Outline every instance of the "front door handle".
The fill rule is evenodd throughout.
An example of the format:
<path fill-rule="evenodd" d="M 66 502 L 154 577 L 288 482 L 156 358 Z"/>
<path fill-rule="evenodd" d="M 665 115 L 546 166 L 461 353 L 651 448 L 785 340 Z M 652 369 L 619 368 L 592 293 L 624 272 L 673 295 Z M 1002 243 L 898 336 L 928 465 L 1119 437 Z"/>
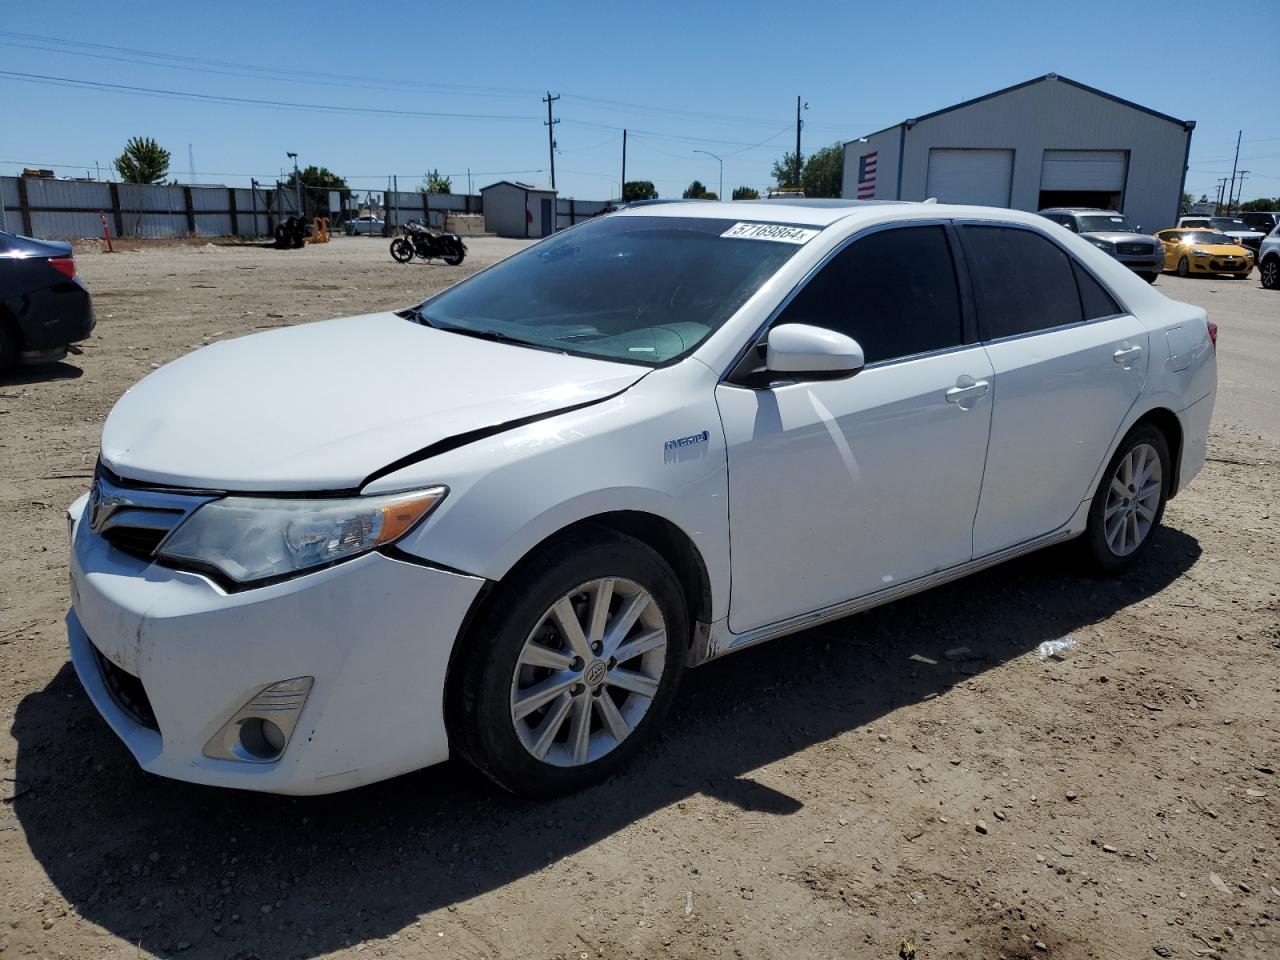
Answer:
<path fill-rule="evenodd" d="M 959 378 L 955 387 L 948 389 L 945 394 L 946 400 L 951 403 L 963 405 L 984 395 L 990 390 L 990 382 L 985 380 L 975 380 L 967 374 Z"/>
<path fill-rule="evenodd" d="M 1137 360 L 1143 352 L 1142 347 L 1137 345 L 1117 349 L 1113 354 L 1113 358 L 1114 362 L 1124 365 L 1128 365 Z"/>

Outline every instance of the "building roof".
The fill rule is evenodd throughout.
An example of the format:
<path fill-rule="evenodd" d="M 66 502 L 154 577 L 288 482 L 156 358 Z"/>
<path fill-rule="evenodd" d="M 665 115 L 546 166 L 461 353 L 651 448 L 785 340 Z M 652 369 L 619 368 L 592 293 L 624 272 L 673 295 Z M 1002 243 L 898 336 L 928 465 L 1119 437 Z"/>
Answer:
<path fill-rule="evenodd" d="M 515 188 L 532 192 L 544 192 L 553 193 L 557 192 L 555 187 L 510 180 L 501 180 L 480 188 L 481 194 L 490 189 L 503 185 L 511 186 Z"/>
<path fill-rule="evenodd" d="M 1176 118 L 1071 79 L 1055 73 L 1049 73 L 1042 76 L 913 118 L 909 118 L 901 122 L 855 139 L 846 142 L 846 146 L 859 140 L 900 127 L 905 124 L 910 125 L 947 113 L 974 105 L 987 100 L 1004 95 L 1029 86 L 1048 81 L 1058 81 L 1068 84 L 1084 91 L 1188 129 L 1194 128 L 1196 122 L 1181 120 Z"/>

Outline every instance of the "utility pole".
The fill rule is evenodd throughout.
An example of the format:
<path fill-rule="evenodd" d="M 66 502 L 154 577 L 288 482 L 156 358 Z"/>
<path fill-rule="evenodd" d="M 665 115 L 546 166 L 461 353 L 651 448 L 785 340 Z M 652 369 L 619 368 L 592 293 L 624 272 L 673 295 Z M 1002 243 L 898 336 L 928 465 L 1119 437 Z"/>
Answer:
<path fill-rule="evenodd" d="M 189 143 L 188 145 L 189 163 L 189 170 L 190 182 L 193 184 L 197 183 L 194 168 L 193 144 Z"/>
<path fill-rule="evenodd" d="M 1228 206 L 1227 213 L 1231 213 L 1232 196 L 1233 198 L 1236 179 L 1240 145 L 1241 141 L 1242 131 L 1238 131 L 1237 141 L 1230 184 L 1230 188 L 1227 195 Z"/>
<path fill-rule="evenodd" d="M 469 196 L 472 192 L 472 186 L 471 173 L 469 168 L 467 168 L 468 192 L 467 190 Z"/>
<path fill-rule="evenodd" d="M 1227 181 L 1226 176 L 1218 179 L 1217 200 L 1215 207 L 1215 214 L 1222 214 L 1223 197 Z"/>
<path fill-rule="evenodd" d="M 560 95 L 552 96 L 548 90 L 547 95 L 543 100 L 547 105 L 548 120 L 544 122 L 548 129 L 550 165 L 551 188 L 556 188 L 554 156 L 555 150 L 554 125 L 559 123 L 559 119 L 553 119 L 552 111 L 554 101 L 560 99 Z"/>
<path fill-rule="evenodd" d="M 1233 210 L 1238 210 L 1243 199 L 1243 190 L 1244 180 L 1250 175 L 1251 171 L 1245 170 L 1240 170 L 1239 176 L 1235 207 L 1228 210 L 1229 215 Z"/>
<path fill-rule="evenodd" d="M 801 188 L 801 130 L 802 126 L 801 113 L 802 108 L 801 97 L 797 95 L 796 118 L 796 136 L 795 159 L 795 170 L 794 177 L 796 190 Z"/>
<path fill-rule="evenodd" d="M 622 155 L 621 178 L 619 199 L 621 204 L 625 202 L 625 187 L 627 139 L 627 129 L 624 127 L 622 143 Z"/>

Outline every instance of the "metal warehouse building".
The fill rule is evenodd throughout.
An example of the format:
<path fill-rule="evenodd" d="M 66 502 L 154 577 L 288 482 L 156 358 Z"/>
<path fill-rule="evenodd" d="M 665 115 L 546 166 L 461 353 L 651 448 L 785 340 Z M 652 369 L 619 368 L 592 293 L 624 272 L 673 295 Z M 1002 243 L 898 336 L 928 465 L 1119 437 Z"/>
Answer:
<path fill-rule="evenodd" d="M 481 188 L 481 192 L 486 231 L 502 237 L 519 238 L 535 238 L 548 236 L 557 230 L 557 194 L 554 188 L 513 181 L 503 180 Z"/>
<path fill-rule="evenodd" d="M 1054 74 L 1048 75 L 909 120 L 844 145 L 843 197 L 847 198 L 921 200 L 933 197 L 941 202 L 970 203 L 1036 211 L 1047 207 L 1071 205 L 1118 209 L 1149 231 L 1176 224 L 1194 121 L 1180 120 Z"/>

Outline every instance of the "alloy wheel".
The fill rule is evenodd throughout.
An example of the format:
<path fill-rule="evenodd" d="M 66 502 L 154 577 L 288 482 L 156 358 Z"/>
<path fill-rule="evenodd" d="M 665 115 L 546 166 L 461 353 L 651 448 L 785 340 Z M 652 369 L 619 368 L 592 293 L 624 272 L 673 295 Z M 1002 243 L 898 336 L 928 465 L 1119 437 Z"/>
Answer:
<path fill-rule="evenodd" d="M 517 660 L 511 686 L 510 716 L 521 743 L 534 758 L 554 766 L 572 767 L 594 762 L 615 749 L 639 724 L 657 695 L 668 655 L 666 626 L 660 607 L 648 591 L 635 582 L 621 578 L 601 578 L 587 582 L 561 597 L 544 613 L 527 638 Z"/>
<path fill-rule="evenodd" d="M 1265 261 L 1261 268 L 1261 281 L 1264 288 L 1270 289 L 1274 289 L 1280 286 L 1280 258 L 1273 257 Z"/>
<path fill-rule="evenodd" d="M 1114 555 L 1121 557 L 1130 555 L 1144 542 L 1154 523 L 1159 509 L 1162 490 L 1162 468 L 1159 454 L 1151 444 L 1142 443 L 1134 446 L 1120 461 L 1110 481 L 1107 499 L 1103 513 L 1103 530 L 1107 546 Z"/>

